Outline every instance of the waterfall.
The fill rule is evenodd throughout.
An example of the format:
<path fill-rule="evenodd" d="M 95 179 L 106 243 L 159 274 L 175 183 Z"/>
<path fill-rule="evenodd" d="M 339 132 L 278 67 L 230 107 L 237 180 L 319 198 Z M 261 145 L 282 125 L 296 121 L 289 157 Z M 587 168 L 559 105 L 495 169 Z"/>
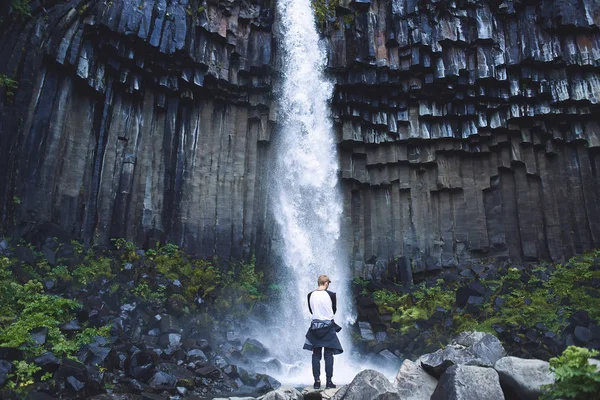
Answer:
<path fill-rule="evenodd" d="M 282 243 L 280 243 L 285 280 L 281 311 L 283 329 L 277 333 L 282 356 L 288 358 L 288 362 L 306 362 L 300 368 L 292 368 L 287 379 L 306 382 L 312 381 L 310 365 L 310 353 L 301 347 L 311 318 L 306 305 L 306 295 L 317 287 L 317 279 L 320 274 L 328 274 L 332 282 L 329 289 L 338 293 L 338 310 L 335 321 L 344 327 L 340 338 L 347 354 L 350 346 L 347 323 L 351 318 L 352 300 L 348 294 L 350 275 L 338 243 L 343 205 L 338 183 L 338 160 L 329 106 L 334 85 L 325 77 L 326 53 L 320 45 L 310 0 L 278 0 L 278 9 L 282 38 L 283 56 L 281 89 L 278 101 L 278 116 L 279 126 L 275 147 L 276 168 L 272 192 L 275 218 L 278 226 Z M 342 356 L 336 356 L 335 378 L 342 381 L 342 365 L 339 361 Z"/>

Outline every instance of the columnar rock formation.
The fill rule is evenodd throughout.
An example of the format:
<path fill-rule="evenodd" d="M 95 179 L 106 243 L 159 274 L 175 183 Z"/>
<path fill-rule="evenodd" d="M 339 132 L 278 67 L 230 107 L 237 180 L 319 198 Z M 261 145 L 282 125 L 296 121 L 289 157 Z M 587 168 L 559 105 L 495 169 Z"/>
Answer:
<path fill-rule="evenodd" d="M 600 244 L 600 175 L 600 117 L 600 4 L 592 1 L 452 1 L 355 1 L 355 12 L 339 18 L 341 25 L 332 25 L 331 67 L 336 71 L 338 90 L 333 102 L 343 147 L 342 174 L 346 181 L 348 229 L 353 234 L 347 239 L 359 266 L 365 260 L 406 255 L 418 271 L 465 264 L 481 258 L 508 259 L 519 262 L 543 259 L 557 260 Z"/>
<path fill-rule="evenodd" d="M 10 61 L 3 71 L 19 81 L 20 87 L 13 104 L 5 101 L 2 133 L 2 224 L 10 224 L 13 217 L 19 231 L 49 220 L 88 242 L 105 243 L 112 237 L 125 237 L 147 244 L 149 239 L 174 242 L 204 256 L 226 258 L 247 256 L 261 240 L 267 202 L 258 181 L 265 175 L 266 150 L 271 131 L 271 9 L 248 3 L 211 1 L 120 0 L 108 1 L 73 0 L 67 3 L 54 1 L 32 10 L 33 18 L 24 23 L 6 21 L 0 44 L 2 59 Z"/>
<path fill-rule="evenodd" d="M 557 260 L 600 245 L 600 6 L 596 0 L 497 1 L 330 0 L 332 12 L 322 26 L 330 54 L 330 71 L 337 84 L 332 106 L 341 152 L 341 174 L 345 199 L 345 245 L 359 274 L 370 274 L 373 267 L 385 268 L 389 261 L 403 256 L 418 272 L 488 260 L 530 261 L 544 259 Z M 4 16 L 0 36 L 1 73 L 19 82 L 15 96 L 7 96 L 0 87 L 0 231 L 24 234 L 49 221 L 89 243 L 107 243 L 111 237 L 127 237 L 147 245 L 151 239 L 178 243 L 195 253 L 227 259 L 267 253 L 276 236 L 271 227 L 267 185 L 270 142 L 276 128 L 277 35 L 273 4 L 265 0 L 44 0 L 31 2 L 32 17 L 21 18 L 0 7 Z"/>

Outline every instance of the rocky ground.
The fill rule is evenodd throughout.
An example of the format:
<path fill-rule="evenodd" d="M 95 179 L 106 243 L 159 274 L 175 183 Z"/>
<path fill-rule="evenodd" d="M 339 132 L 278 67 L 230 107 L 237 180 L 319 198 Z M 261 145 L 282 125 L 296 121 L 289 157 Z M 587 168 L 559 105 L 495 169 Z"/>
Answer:
<path fill-rule="evenodd" d="M 599 311 L 600 253 L 591 253 L 554 266 L 514 266 L 505 270 L 477 264 L 461 274 L 446 273 L 435 277 L 413 276 L 410 285 L 386 281 L 354 281 L 358 315 L 357 325 L 350 327 L 355 347 L 379 366 L 400 369 L 394 383 L 374 371 L 362 371 L 351 384 L 337 391 L 318 391 L 284 388 L 271 376 L 283 367 L 260 342 L 248 336 L 243 321 L 251 315 L 261 318 L 269 313 L 268 302 L 279 295 L 277 284 L 266 279 L 253 261 L 226 264 L 194 258 L 170 244 L 143 250 L 122 239 L 114 239 L 111 247 L 86 249 L 78 242 L 65 240 L 60 230 L 49 230 L 47 235 L 20 241 L 0 240 L 0 398 L 63 399 L 257 398 L 271 399 L 318 398 L 353 399 L 365 390 L 389 391 L 391 398 L 405 398 L 402 385 L 415 385 L 436 393 L 450 393 L 466 379 L 499 381 L 494 396 L 509 393 L 503 375 L 506 368 L 529 369 L 526 359 L 538 359 L 534 367 L 547 372 L 547 360 L 573 344 L 593 349 L 600 347 Z M 478 329 L 495 334 L 461 335 L 457 334 Z M 518 358 L 503 359 L 507 353 Z"/>

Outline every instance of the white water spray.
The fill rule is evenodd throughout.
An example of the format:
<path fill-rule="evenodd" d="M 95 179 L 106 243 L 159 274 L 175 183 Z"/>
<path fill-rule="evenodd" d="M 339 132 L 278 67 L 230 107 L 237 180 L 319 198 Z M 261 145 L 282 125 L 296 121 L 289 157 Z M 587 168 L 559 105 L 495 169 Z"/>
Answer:
<path fill-rule="evenodd" d="M 287 272 L 281 315 L 283 328 L 278 333 L 278 342 L 284 361 L 295 365 L 284 378 L 287 382 L 307 383 L 312 381 L 310 362 L 311 353 L 302 349 L 305 334 L 310 322 L 310 316 L 306 303 L 306 295 L 316 288 L 318 275 L 328 274 L 332 282 L 329 289 L 338 292 L 338 309 L 335 321 L 344 328 L 339 335 L 346 353 L 335 357 L 334 378 L 341 382 L 349 382 L 357 371 L 348 371 L 350 347 L 348 323 L 352 320 L 351 309 L 352 300 L 348 294 L 350 275 L 338 243 L 342 210 L 342 200 L 338 184 L 338 159 L 328 104 L 334 86 L 325 77 L 326 53 L 320 46 L 310 0 L 278 0 L 278 7 L 281 23 L 283 49 L 282 88 L 279 100 L 279 129 L 276 148 L 276 168 L 274 188 L 274 209 L 282 240 L 282 256 Z"/>

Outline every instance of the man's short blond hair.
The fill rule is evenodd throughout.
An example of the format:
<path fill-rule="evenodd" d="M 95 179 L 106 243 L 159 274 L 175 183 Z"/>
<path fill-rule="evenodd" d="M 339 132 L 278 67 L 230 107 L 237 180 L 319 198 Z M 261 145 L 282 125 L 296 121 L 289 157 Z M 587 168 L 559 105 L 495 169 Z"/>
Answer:
<path fill-rule="evenodd" d="M 323 286 L 327 283 L 332 283 L 327 275 L 320 275 L 318 278 L 318 284 L 319 286 Z"/>

